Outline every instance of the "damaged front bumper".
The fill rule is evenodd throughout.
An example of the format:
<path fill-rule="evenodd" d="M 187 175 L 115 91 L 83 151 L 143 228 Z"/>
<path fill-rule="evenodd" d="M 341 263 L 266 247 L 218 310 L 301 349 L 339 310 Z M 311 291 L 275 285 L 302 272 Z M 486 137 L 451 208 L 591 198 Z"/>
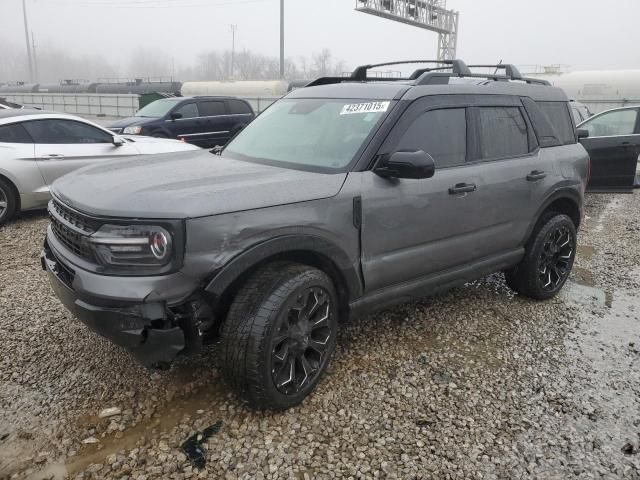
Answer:
<path fill-rule="evenodd" d="M 104 297 L 104 292 L 100 292 L 100 283 L 104 282 L 105 291 L 107 287 L 106 282 L 122 284 L 121 280 L 115 277 L 100 276 L 80 269 L 74 269 L 58 258 L 47 240 L 41 254 L 42 267 L 48 274 L 52 288 L 65 307 L 78 319 L 92 330 L 129 351 L 139 362 L 148 367 L 156 367 L 172 362 L 181 351 L 199 341 L 199 338 L 188 338 L 190 333 L 198 330 L 193 328 L 193 319 L 183 315 L 178 325 L 168 307 L 166 301 L 148 293 L 152 287 L 137 283 L 124 290 L 121 297 Z M 87 291 L 87 286 L 97 291 L 93 292 Z"/>

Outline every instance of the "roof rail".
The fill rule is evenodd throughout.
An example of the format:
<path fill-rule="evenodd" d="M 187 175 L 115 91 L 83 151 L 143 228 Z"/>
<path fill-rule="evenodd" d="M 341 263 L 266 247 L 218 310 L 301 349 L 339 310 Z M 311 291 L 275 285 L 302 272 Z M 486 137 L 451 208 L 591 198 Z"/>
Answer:
<path fill-rule="evenodd" d="M 349 80 L 349 77 L 321 77 L 312 81 L 304 86 L 304 88 L 309 87 L 327 85 L 332 84 L 341 83 L 346 80 Z"/>
<path fill-rule="evenodd" d="M 509 77 L 513 80 L 522 80 L 523 77 L 515 65 L 499 63 L 494 65 L 489 64 L 479 65 L 469 65 L 469 68 L 495 68 L 497 72 L 497 70 L 505 70 L 505 75 Z"/>
<path fill-rule="evenodd" d="M 350 79 L 358 81 L 367 81 L 367 72 L 371 69 L 386 66 L 390 66 L 406 64 L 435 64 L 440 66 L 433 69 L 452 69 L 453 73 L 456 75 L 470 74 L 470 71 L 462 60 L 409 60 L 405 61 L 400 61 L 360 66 L 355 69 L 351 75 Z"/>
<path fill-rule="evenodd" d="M 497 81 L 522 81 L 528 84 L 535 84 L 547 86 L 552 84 L 546 80 L 527 77 L 523 77 L 515 66 L 507 64 L 500 64 L 498 65 L 471 65 L 467 68 L 488 68 L 505 69 L 506 74 L 488 73 L 477 73 L 459 74 L 457 75 L 444 72 L 439 72 L 432 70 L 426 70 L 416 81 L 415 85 L 430 85 L 447 83 L 442 78 L 462 77 L 460 78 L 480 78 Z M 420 73 L 420 70 L 415 73 Z"/>
<path fill-rule="evenodd" d="M 510 80 L 519 81 L 523 81 L 530 84 L 551 85 L 548 81 L 540 79 L 525 77 L 521 74 L 519 70 L 515 65 L 511 64 L 506 64 L 500 63 L 495 65 L 470 65 L 469 68 L 495 68 L 496 70 L 501 69 L 505 69 L 505 74 Z"/>
<path fill-rule="evenodd" d="M 499 81 L 521 81 L 531 84 L 550 86 L 550 82 L 536 78 L 524 77 L 514 65 L 510 64 L 484 65 L 472 65 L 468 66 L 461 60 L 416 60 L 400 61 L 358 66 L 349 77 L 321 77 L 309 83 L 306 87 L 334 84 L 351 81 L 364 82 L 368 80 L 375 81 L 413 81 L 414 85 L 440 85 L 447 84 L 449 78 L 475 78 Z M 409 78 L 368 78 L 367 74 L 369 70 L 380 67 L 398 65 L 403 64 L 432 64 L 436 66 L 415 70 Z M 490 73 L 473 73 L 470 68 L 494 68 L 498 70 L 504 70 L 506 74 Z"/>

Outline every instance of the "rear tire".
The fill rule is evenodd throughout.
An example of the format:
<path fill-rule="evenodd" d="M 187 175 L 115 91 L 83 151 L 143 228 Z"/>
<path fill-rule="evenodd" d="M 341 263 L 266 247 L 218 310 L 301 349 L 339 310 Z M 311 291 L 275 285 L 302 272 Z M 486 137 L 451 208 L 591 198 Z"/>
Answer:
<path fill-rule="evenodd" d="M 223 373 L 227 381 L 252 408 L 281 410 L 297 405 L 303 401 L 321 380 L 335 348 L 338 309 L 337 298 L 333 284 L 325 273 L 312 267 L 289 263 L 276 263 L 258 270 L 242 287 L 233 301 L 222 330 L 221 341 L 221 361 Z"/>
<path fill-rule="evenodd" d="M 577 248 L 577 237 L 575 225 L 571 219 L 566 215 L 555 212 L 548 212 L 542 216 L 538 222 L 526 247 L 524 257 L 519 265 L 505 272 L 506 285 L 518 293 L 536 300 L 547 300 L 557 295 L 564 285 L 570 274 L 574 261 Z"/>
<path fill-rule="evenodd" d="M 14 216 L 17 211 L 18 200 L 17 197 L 17 193 L 12 185 L 4 179 L 0 178 L 0 226 L 7 222 Z"/>

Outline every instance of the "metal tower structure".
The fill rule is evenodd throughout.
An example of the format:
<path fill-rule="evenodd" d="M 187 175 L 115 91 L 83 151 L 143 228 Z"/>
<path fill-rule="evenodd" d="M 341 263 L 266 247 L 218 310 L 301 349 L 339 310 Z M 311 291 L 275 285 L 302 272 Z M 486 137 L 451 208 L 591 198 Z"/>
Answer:
<path fill-rule="evenodd" d="M 445 0 L 356 0 L 356 10 L 365 13 L 411 25 L 438 33 L 438 60 L 452 60 L 456 58 L 459 12 L 447 9 Z"/>

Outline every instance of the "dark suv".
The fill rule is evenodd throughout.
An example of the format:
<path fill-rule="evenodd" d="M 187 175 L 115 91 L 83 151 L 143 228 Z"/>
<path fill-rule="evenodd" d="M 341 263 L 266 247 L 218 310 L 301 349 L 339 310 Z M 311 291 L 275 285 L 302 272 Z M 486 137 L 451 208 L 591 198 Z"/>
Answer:
<path fill-rule="evenodd" d="M 573 264 L 589 166 L 587 153 L 579 143 L 564 91 L 538 80 L 522 78 L 514 67 L 501 65 L 506 74 L 475 74 L 462 61 L 451 61 L 447 72 L 438 66 L 418 70 L 407 79 L 368 79 L 369 66 L 358 68 L 350 78 L 322 78 L 276 102 L 226 146 L 214 162 L 207 151 L 142 158 L 82 169 L 55 182 L 49 211 L 51 219 L 41 260 L 60 299 L 83 323 L 127 349 L 146 365 L 167 364 L 178 354 L 198 352 L 205 342 L 219 341 L 221 367 L 227 379 L 247 402 L 257 408 L 286 408 L 301 402 L 317 384 L 333 353 L 339 324 L 351 315 L 422 297 L 502 270 L 509 285 L 521 294 L 541 301 L 555 296 L 566 282 Z"/>
<path fill-rule="evenodd" d="M 153 137 L 180 139 L 204 148 L 208 148 L 225 145 L 235 134 L 251 122 L 255 117 L 254 111 L 248 102 L 241 99 L 229 97 L 175 97 L 155 101 L 139 110 L 134 117 L 125 118 L 112 123 L 107 127 L 112 131 L 119 134 L 152 136 Z"/>

